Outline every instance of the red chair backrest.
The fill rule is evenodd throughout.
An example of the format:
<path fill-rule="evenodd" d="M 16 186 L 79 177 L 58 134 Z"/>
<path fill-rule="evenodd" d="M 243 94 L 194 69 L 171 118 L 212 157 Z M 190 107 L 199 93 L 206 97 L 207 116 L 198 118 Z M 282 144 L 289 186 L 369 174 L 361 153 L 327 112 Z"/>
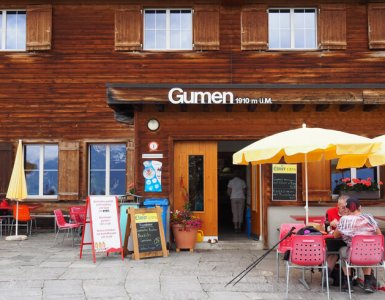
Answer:
<path fill-rule="evenodd" d="M 352 238 L 352 241 L 349 261 L 355 265 L 364 265 L 362 266 L 370 265 L 374 265 L 378 264 L 383 260 L 384 256 L 384 235 L 357 235 Z"/>
<path fill-rule="evenodd" d="M 67 224 L 67 222 L 66 222 L 62 212 L 60 209 L 56 209 L 55 211 L 54 209 L 54 213 L 57 225 L 59 228 L 62 227 L 66 226 Z"/>
<path fill-rule="evenodd" d="M 295 232 L 302 228 L 306 226 L 304 224 L 294 223 L 284 223 L 286 224 L 282 224 L 280 228 L 280 233 L 279 240 L 280 240 L 290 231 L 292 227 L 295 227 L 294 233 Z M 279 253 L 283 253 L 291 249 L 293 235 L 291 235 L 291 236 L 287 238 L 279 244 L 277 249 Z"/>
<path fill-rule="evenodd" d="M 71 207 L 70 208 L 70 216 L 71 220 L 72 220 L 77 223 L 82 224 L 84 223 L 85 219 L 86 210 L 85 206 L 73 206 Z"/>
<path fill-rule="evenodd" d="M 13 217 L 19 221 L 26 222 L 31 220 L 29 207 L 26 205 L 13 205 Z M 18 210 L 18 214 L 17 215 L 17 210 Z M 17 208 L 18 206 L 18 209 Z"/>
<path fill-rule="evenodd" d="M 301 235 L 295 235 L 292 239 L 292 247 L 290 257 L 290 261 L 295 264 L 303 266 L 317 266 L 325 262 L 326 254 L 325 242 L 323 236 Z"/>

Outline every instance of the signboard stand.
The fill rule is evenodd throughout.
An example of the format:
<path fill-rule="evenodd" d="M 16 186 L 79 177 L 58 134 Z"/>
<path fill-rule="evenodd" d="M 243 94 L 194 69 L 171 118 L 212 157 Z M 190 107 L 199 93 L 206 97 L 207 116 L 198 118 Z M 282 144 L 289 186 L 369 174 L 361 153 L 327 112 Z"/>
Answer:
<path fill-rule="evenodd" d="M 107 256 L 113 252 L 120 252 L 121 254 L 122 260 L 124 260 L 123 250 L 121 238 L 118 214 L 118 201 L 117 197 L 109 196 L 88 196 L 86 203 L 86 218 L 82 235 L 82 239 L 80 249 L 80 258 L 81 260 L 84 246 L 90 245 L 92 250 L 93 262 L 96 263 L 96 252 L 105 252 Z"/>
<path fill-rule="evenodd" d="M 124 243 L 124 254 L 127 255 L 128 251 L 127 247 L 130 234 L 130 232 L 132 237 L 134 250 L 133 257 L 136 260 L 147 257 L 161 256 L 166 257 L 168 256 L 168 250 L 167 250 L 161 214 L 162 210 L 158 205 L 154 208 L 144 208 L 138 209 L 130 208 L 128 211 L 128 219 Z"/>

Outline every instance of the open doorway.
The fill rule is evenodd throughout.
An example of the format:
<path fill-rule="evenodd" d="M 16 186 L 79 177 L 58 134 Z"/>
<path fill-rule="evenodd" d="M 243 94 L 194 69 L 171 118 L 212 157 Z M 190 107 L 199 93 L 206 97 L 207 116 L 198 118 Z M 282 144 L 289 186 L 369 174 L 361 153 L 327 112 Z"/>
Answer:
<path fill-rule="evenodd" d="M 247 237 L 246 228 L 246 203 L 250 203 L 250 199 L 245 199 L 242 227 L 240 232 L 235 232 L 234 228 L 232 211 L 230 198 L 227 192 L 228 190 L 228 184 L 230 180 L 234 178 L 236 174 L 246 182 L 247 191 L 250 190 L 249 174 L 248 166 L 237 166 L 232 164 L 232 155 L 237 151 L 252 143 L 252 141 L 220 141 L 218 144 L 218 236 L 220 240 L 226 240 L 243 239 Z M 250 192 L 247 192 L 245 197 L 250 197 Z"/>

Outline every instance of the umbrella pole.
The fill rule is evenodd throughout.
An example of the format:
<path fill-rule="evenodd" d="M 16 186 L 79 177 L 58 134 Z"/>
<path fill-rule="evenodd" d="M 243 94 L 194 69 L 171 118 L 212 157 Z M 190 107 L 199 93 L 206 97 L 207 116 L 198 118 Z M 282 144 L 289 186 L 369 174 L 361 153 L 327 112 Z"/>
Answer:
<path fill-rule="evenodd" d="M 16 215 L 16 224 L 15 235 L 18 236 L 18 217 L 19 209 L 18 211 L 19 201 L 15 201 L 17 202 Z"/>
<path fill-rule="evenodd" d="M 306 226 L 308 223 L 308 217 L 309 219 L 308 212 L 308 178 L 307 161 L 307 153 L 305 153 L 305 202 L 306 200 L 305 208 L 306 222 Z"/>

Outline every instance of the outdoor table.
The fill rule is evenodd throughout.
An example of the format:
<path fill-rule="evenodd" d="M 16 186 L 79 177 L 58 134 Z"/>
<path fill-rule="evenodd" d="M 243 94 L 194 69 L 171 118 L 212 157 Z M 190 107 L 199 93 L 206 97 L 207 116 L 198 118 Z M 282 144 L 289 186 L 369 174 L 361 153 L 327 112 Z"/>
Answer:
<path fill-rule="evenodd" d="M 322 224 L 324 222 L 325 218 L 325 216 L 316 215 L 308 216 L 309 222 L 321 223 Z M 306 221 L 306 216 L 302 215 L 291 215 L 290 217 L 295 220 L 297 221 L 301 221 L 305 223 Z"/>
<path fill-rule="evenodd" d="M 385 216 L 374 216 L 374 218 L 382 221 L 385 221 Z"/>

